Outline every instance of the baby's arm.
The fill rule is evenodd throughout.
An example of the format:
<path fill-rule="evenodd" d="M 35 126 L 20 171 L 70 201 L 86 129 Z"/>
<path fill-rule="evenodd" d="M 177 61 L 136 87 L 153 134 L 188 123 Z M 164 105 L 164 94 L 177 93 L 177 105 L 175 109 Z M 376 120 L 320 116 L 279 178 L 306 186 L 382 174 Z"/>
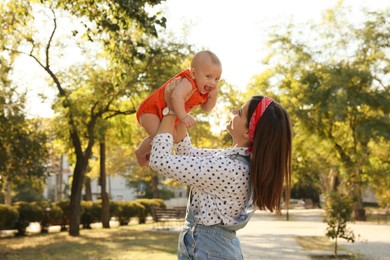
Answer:
<path fill-rule="evenodd" d="M 187 128 L 192 127 L 195 123 L 195 119 L 186 112 L 185 107 L 185 103 L 188 99 L 193 93 L 192 86 L 188 79 L 184 78 L 181 82 L 176 85 L 171 95 L 172 105 L 174 111 L 179 120 L 183 122 Z"/>
<path fill-rule="evenodd" d="M 217 99 L 218 93 L 218 85 L 209 92 L 209 95 L 207 101 L 200 106 L 203 112 L 209 112 L 215 107 Z"/>

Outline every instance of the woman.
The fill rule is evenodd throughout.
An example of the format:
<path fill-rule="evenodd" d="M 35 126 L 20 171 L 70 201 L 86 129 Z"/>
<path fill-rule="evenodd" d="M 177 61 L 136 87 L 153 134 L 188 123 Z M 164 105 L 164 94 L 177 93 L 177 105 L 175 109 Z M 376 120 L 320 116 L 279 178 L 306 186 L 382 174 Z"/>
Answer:
<path fill-rule="evenodd" d="M 215 257 L 222 259 L 243 259 L 240 243 L 236 235 L 236 230 L 243 228 L 254 211 L 247 213 L 253 207 L 263 210 L 278 211 L 284 193 L 288 204 L 290 188 L 292 131 L 290 121 L 286 110 L 279 104 L 269 98 L 261 96 L 254 96 L 239 109 L 233 111 L 234 116 L 227 126 L 227 130 L 231 136 L 233 141 L 232 148 L 224 149 L 202 149 L 192 147 L 188 135 L 175 147 L 176 153 L 172 155 L 173 142 L 172 135 L 176 115 L 170 114 L 164 117 L 157 133 L 152 143 L 152 150 L 149 164 L 152 169 L 163 175 L 191 186 L 191 193 L 188 201 L 185 225 L 179 237 L 178 254 L 178 259 L 208 259 Z"/>

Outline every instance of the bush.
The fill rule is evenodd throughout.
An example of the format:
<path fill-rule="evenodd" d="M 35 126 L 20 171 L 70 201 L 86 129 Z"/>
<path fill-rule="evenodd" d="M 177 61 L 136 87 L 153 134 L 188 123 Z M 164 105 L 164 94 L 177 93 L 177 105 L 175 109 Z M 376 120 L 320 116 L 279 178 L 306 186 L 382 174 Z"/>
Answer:
<path fill-rule="evenodd" d="M 120 225 L 127 225 L 132 217 L 139 217 L 139 215 L 141 215 L 145 212 L 145 208 L 141 203 L 133 201 L 119 201 L 121 202 L 116 202 L 118 206 L 118 211 L 116 216 L 118 219 L 120 223 Z"/>
<path fill-rule="evenodd" d="M 145 211 L 140 213 L 138 217 L 139 217 L 139 224 L 143 224 L 146 222 L 146 218 L 148 215 L 152 216 L 152 209 L 153 207 L 157 208 L 161 208 L 165 209 L 166 207 L 166 206 L 165 202 L 161 199 L 138 199 L 134 201 L 137 202 L 141 204 L 145 207 Z"/>
<path fill-rule="evenodd" d="M 62 209 L 54 203 L 51 203 L 50 205 L 50 209 L 47 213 L 49 223 L 52 225 L 60 225 L 61 221 L 62 223 L 63 216 L 64 214 Z"/>
<path fill-rule="evenodd" d="M 66 230 L 66 226 L 69 225 L 70 213 L 70 201 L 68 200 L 62 200 L 55 203 L 54 204 L 54 205 L 59 207 L 62 211 L 62 215 L 61 218 L 58 223 L 56 222 L 52 222 L 53 225 L 61 225 L 61 231 L 65 231 Z"/>
<path fill-rule="evenodd" d="M 83 226 L 83 228 L 91 228 L 90 224 L 101 221 L 101 211 L 102 213 L 101 203 L 89 201 L 81 201 L 81 217 L 80 221 Z"/>
<path fill-rule="evenodd" d="M 43 217 L 40 224 L 41 224 L 41 232 L 43 233 L 47 233 L 48 231 L 49 226 L 61 223 L 63 212 L 61 208 L 54 203 L 50 203 L 49 201 L 45 201 L 41 202 L 37 202 L 37 206 L 38 204 L 42 210 L 43 214 Z"/>
<path fill-rule="evenodd" d="M 19 217 L 18 211 L 13 207 L 12 206 L 0 204 L 0 230 L 4 230 L 11 229 L 13 228 L 16 222 Z"/>
<path fill-rule="evenodd" d="M 34 202 L 33 203 L 23 202 L 18 202 L 14 204 L 19 214 L 19 218 L 16 222 L 15 227 L 18 231 L 16 235 L 19 236 L 24 236 L 25 234 L 26 229 L 32 221 L 33 222 L 41 222 L 43 218 L 43 211 L 42 207 L 38 204 Z"/>
<path fill-rule="evenodd" d="M 352 202 L 350 197 L 344 195 L 339 192 L 330 192 L 326 197 L 326 205 L 325 210 L 327 218 L 326 221 L 328 226 L 326 232 L 326 236 L 335 240 L 334 254 L 337 256 L 338 238 L 343 238 L 350 242 L 354 242 L 354 235 L 353 231 L 347 228 L 347 222 L 352 221 Z"/>
<path fill-rule="evenodd" d="M 110 216 L 114 217 L 118 217 L 120 214 L 121 208 L 119 204 L 120 204 L 120 202 L 114 201 L 111 200 L 110 203 L 110 207 L 109 212 L 110 210 Z"/>

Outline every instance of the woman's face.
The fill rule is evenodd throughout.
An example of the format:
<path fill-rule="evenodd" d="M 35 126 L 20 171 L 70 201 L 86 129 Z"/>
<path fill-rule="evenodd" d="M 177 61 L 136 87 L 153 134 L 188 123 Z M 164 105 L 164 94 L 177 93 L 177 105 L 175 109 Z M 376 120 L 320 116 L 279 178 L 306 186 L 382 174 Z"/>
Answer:
<path fill-rule="evenodd" d="M 243 141 L 243 140 L 247 141 L 248 137 L 247 118 L 248 109 L 249 105 L 249 101 L 243 105 L 240 109 L 233 110 L 233 117 L 230 121 L 226 128 L 229 133 L 232 137 L 233 139 L 233 143 L 237 143 Z"/>

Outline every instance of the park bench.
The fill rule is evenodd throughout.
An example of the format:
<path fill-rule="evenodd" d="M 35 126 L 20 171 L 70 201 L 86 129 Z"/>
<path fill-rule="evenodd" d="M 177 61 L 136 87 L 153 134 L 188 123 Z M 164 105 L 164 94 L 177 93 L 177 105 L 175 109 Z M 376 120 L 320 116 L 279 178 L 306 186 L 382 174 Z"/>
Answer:
<path fill-rule="evenodd" d="M 174 224 L 176 225 L 180 223 L 181 224 L 184 220 L 185 214 L 185 210 L 181 208 L 172 208 L 168 209 L 153 207 L 152 210 L 152 216 L 155 223 L 160 225 L 166 227 L 170 224 Z"/>
<path fill-rule="evenodd" d="M 377 216 L 378 225 L 379 223 L 380 225 L 380 221 L 383 220 L 386 225 L 387 223 L 387 217 L 390 217 L 390 210 L 388 206 L 386 209 L 387 210 L 381 211 L 377 211 L 375 212 Z"/>

